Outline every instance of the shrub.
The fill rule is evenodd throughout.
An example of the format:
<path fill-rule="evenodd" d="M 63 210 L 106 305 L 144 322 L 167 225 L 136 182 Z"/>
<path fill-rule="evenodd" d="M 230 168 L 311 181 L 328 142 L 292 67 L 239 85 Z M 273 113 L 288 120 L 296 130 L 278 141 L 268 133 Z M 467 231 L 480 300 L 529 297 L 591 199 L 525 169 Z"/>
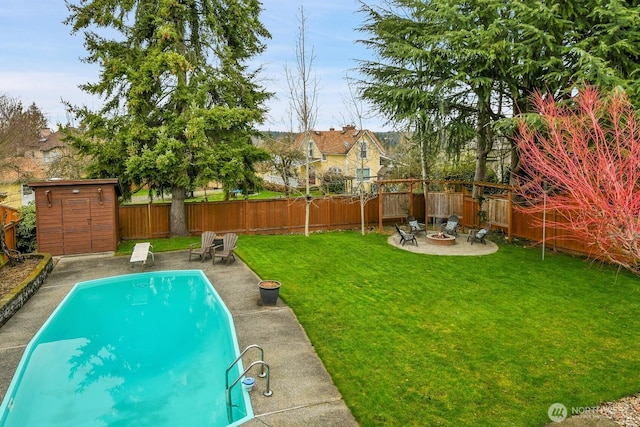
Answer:
<path fill-rule="evenodd" d="M 546 218 L 545 226 L 559 234 L 567 232 L 573 239 L 591 247 L 598 256 L 640 275 L 640 248 L 638 244 L 640 205 L 640 131 L 640 118 L 635 107 L 624 92 L 616 91 L 606 94 L 593 87 L 587 87 L 566 102 L 559 102 L 541 93 L 534 94 L 534 104 L 541 118 L 538 124 L 521 121 L 517 141 L 521 160 L 522 170 L 517 178 L 515 194 L 527 202 L 518 208 L 525 213 L 538 215 L 548 211 L 554 212 L 553 218 Z"/>
<path fill-rule="evenodd" d="M 17 240 L 16 247 L 20 252 L 27 253 L 32 253 L 37 251 L 36 220 L 36 214 L 35 205 L 33 202 L 23 207 L 19 211 L 19 215 L 21 219 L 17 229 Z"/>
<path fill-rule="evenodd" d="M 346 186 L 346 179 L 341 172 L 333 171 L 327 171 L 322 177 L 322 182 L 324 189 L 327 193 L 333 193 L 337 194 L 344 193 Z"/>

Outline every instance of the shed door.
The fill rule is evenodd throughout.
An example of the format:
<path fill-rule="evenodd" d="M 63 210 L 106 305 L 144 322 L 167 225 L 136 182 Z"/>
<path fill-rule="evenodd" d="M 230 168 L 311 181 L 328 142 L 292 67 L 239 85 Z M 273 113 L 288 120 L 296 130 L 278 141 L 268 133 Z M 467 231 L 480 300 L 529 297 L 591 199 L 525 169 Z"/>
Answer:
<path fill-rule="evenodd" d="M 88 253 L 92 253 L 91 216 L 91 210 L 90 199 L 86 198 L 75 198 L 71 199 L 63 199 L 63 216 L 62 220 L 63 236 L 63 251 L 65 255 L 69 254 Z"/>

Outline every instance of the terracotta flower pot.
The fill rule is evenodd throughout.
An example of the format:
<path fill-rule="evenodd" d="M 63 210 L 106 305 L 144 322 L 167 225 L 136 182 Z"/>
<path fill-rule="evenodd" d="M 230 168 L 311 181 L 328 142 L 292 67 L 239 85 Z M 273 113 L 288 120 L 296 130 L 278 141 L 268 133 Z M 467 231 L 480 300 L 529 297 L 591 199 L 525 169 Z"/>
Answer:
<path fill-rule="evenodd" d="M 263 305 L 268 306 L 275 306 L 279 295 L 279 290 L 281 285 L 280 282 L 272 280 L 264 280 L 259 282 L 260 296 Z"/>

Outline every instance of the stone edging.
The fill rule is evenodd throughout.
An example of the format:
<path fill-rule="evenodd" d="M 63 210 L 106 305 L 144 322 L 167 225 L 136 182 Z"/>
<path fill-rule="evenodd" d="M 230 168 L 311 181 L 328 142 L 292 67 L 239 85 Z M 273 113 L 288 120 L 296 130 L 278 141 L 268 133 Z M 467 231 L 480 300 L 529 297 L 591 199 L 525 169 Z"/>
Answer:
<path fill-rule="evenodd" d="M 0 326 L 7 322 L 28 300 L 39 288 L 53 269 L 54 264 L 51 254 L 45 253 L 28 254 L 27 258 L 42 258 L 37 267 L 27 277 L 24 281 L 7 295 L 0 300 Z"/>

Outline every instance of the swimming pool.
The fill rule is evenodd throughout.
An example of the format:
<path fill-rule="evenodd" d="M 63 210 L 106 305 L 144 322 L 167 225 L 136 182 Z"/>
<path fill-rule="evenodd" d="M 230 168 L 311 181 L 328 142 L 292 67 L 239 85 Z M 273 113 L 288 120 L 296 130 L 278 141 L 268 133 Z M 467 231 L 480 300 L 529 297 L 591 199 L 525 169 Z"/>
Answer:
<path fill-rule="evenodd" d="M 0 427 L 21 426 L 224 426 L 241 424 L 254 417 L 248 394 L 240 385 L 232 389 L 233 406 L 231 421 L 228 415 L 225 388 L 225 370 L 239 354 L 234 324 L 230 313 L 201 269 L 133 274 L 77 283 L 28 345 L 0 407 Z M 241 361 L 229 373 L 230 382 L 234 380 L 243 370 Z"/>

